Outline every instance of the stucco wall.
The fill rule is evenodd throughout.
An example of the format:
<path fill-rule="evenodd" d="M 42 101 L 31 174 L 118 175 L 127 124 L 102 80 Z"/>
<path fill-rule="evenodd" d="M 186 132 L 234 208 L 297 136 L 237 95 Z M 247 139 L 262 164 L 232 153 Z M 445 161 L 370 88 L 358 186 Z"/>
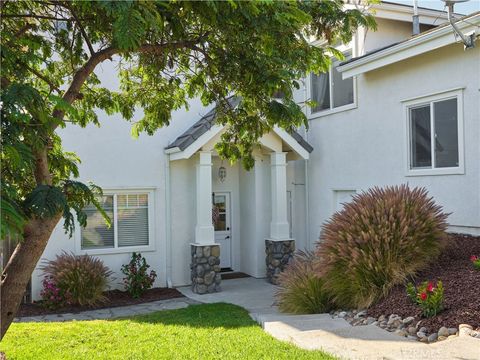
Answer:
<path fill-rule="evenodd" d="M 464 52 L 462 45 L 456 44 L 358 76 L 358 108 L 310 120 L 309 141 L 316 147 L 309 160 L 310 204 L 310 235 L 312 239 L 318 238 L 321 224 L 333 213 L 335 207 L 334 190 L 366 189 L 376 185 L 380 186 L 407 183 L 411 186 L 424 186 L 435 199 L 450 214 L 449 221 L 454 230 L 472 233 L 480 233 L 480 124 L 479 120 L 480 48 Z M 465 153 L 465 175 L 406 176 L 405 169 L 406 145 L 405 116 L 401 100 L 443 91 L 463 86 Z"/>
<path fill-rule="evenodd" d="M 160 130 L 153 136 L 142 134 L 137 140 L 131 137 L 131 124 L 122 119 L 119 115 L 109 116 L 98 110 L 101 127 L 90 125 L 85 128 L 70 126 L 59 131 L 65 151 L 74 151 L 82 161 L 79 166 L 81 182 L 92 181 L 106 190 L 143 189 L 154 190 L 154 225 L 151 240 L 154 246 L 154 250 L 143 253 L 151 267 L 157 272 L 156 286 L 165 286 L 167 282 L 167 265 L 165 187 L 166 162 L 165 147 L 209 110 L 203 107 L 198 99 L 191 100 L 189 112 L 184 109 L 174 112 L 172 124 L 168 127 Z M 74 237 L 70 238 L 63 231 L 63 222 L 61 221 L 53 233 L 37 267 L 32 276 L 32 293 L 34 300 L 40 296 L 42 272 L 38 269 L 43 259 L 52 259 L 63 250 L 73 252 L 79 248 L 80 230 L 78 224 Z M 95 251 L 89 252 L 100 258 L 115 273 L 111 288 L 121 288 L 122 275 L 120 271 L 121 265 L 128 262 L 131 253 L 119 250 L 113 253 L 98 255 Z M 105 64 L 100 74 L 107 87 L 116 88 L 115 74 L 111 65 Z M 172 221 L 172 233 L 187 230 L 193 231 L 192 227 L 178 226 Z M 186 187 L 186 201 L 190 201 L 193 195 L 187 195 L 191 188 L 189 183 Z M 180 267 L 182 261 L 186 261 L 189 267 L 189 257 L 182 254 L 182 258 L 177 263 Z M 194 179 L 194 166 L 191 174 L 186 179 Z M 141 117 L 141 111 L 135 115 L 135 121 Z M 172 219 L 176 216 L 183 216 L 183 214 L 173 214 Z M 195 211 L 190 202 L 188 208 Z M 180 175 L 177 185 L 182 182 Z"/>

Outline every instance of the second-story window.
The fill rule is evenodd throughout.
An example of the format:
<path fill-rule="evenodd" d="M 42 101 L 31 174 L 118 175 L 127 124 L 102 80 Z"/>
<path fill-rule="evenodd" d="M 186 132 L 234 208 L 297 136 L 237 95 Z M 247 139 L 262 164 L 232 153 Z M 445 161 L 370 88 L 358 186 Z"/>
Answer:
<path fill-rule="evenodd" d="M 354 87 L 353 78 L 342 79 L 342 75 L 337 69 L 340 63 L 338 60 L 334 60 L 328 73 L 324 73 L 317 75 L 311 73 L 311 100 L 315 102 L 316 106 L 311 109 L 312 113 L 316 113 L 337 108 L 354 103 Z M 344 53 L 346 60 L 351 59 L 351 51 Z"/>

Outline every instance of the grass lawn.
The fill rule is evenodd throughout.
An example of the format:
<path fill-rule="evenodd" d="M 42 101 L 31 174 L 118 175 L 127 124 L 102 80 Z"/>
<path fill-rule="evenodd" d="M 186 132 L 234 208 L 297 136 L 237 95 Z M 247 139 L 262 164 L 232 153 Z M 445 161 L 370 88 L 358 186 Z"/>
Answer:
<path fill-rule="evenodd" d="M 149 315 L 139 316 L 118 320 L 109 320 L 38 323 L 13 323 L 0 345 L 0 350 L 5 352 L 9 360 L 16 359 L 123 359 L 290 359 L 334 359 L 325 353 L 302 350 L 294 346 L 277 340 L 268 335 L 252 320 L 244 309 L 230 304 L 204 304 L 190 306 L 184 309 L 158 312 Z"/>

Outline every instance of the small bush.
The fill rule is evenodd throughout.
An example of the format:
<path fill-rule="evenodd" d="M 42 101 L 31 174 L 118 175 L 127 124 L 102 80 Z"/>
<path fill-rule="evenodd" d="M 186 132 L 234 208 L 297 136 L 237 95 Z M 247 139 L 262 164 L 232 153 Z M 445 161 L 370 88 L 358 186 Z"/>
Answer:
<path fill-rule="evenodd" d="M 71 297 L 70 293 L 59 288 L 51 277 L 45 276 L 42 282 L 42 289 L 40 294 L 42 298 L 42 304 L 45 308 L 50 309 L 55 309 L 60 308 L 66 305 L 71 305 Z"/>
<path fill-rule="evenodd" d="M 477 255 L 472 255 L 470 259 L 474 268 L 477 270 L 480 270 L 480 257 L 476 256 Z"/>
<path fill-rule="evenodd" d="M 352 202 L 345 204 L 343 210 L 334 214 L 330 220 L 324 225 L 320 243 L 316 252 L 320 262 L 319 275 L 324 278 L 326 290 L 331 293 L 337 306 L 344 308 L 365 308 L 388 293 L 393 286 L 404 283 L 405 279 L 424 267 L 439 255 L 444 244 L 447 214 L 442 212 L 442 208 L 434 203 L 433 199 L 428 197 L 426 189 L 420 188 L 411 189 L 405 185 L 392 187 L 374 188 L 354 196 Z"/>
<path fill-rule="evenodd" d="M 108 279 L 112 273 L 103 263 L 100 259 L 85 255 L 78 256 L 64 252 L 56 256 L 55 260 L 46 261 L 45 265 L 42 268 L 47 278 L 64 294 L 68 293 L 69 301 L 73 304 L 84 306 L 93 306 L 98 303 L 106 300 L 103 293 L 106 289 L 108 283 Z"/>
<path fill-rule="evenodd" d="M 436 286 L 431 282 L 426 282 L 417 287 L 412 283 L 407 283 L 407 294 L 412 301 L 416 304 L 422 309 L 422 313 L 424 317 L 431 317 L 436 315 L 443 310 L 444 295 L 444 291 L 442 282 L 440 281 L 437 282 Z"/>
<path fill-rule="evenodd" d="M 157 275 L 155 271 L 151 270 L 149 275 L 147 271 L 150 266 L 147 263 L 145 258 L 139 253 L 138 254 L 134 252 L 129 263 L 129 264 L 122 265 L 122 273 L 127 276 L 123 279 L 125 288 L 130 294 L 134 298 L 138 298 L 142 296 L 145 291 L 152 287 L 154 282 Z"/>
<path fill-rule="evenodd" d="M 323 288 L 323 281 L 316 273 L 314 267 L 314 257 L 312 252 L 304 252 L 298 251 L 286 269 L 279 276 L 279 289 L 276 294 L 278 301 L 279 309 L 284 312 L 299 314 L 321 313 L 330 311 L 331 307 L 331 298 Z"/>

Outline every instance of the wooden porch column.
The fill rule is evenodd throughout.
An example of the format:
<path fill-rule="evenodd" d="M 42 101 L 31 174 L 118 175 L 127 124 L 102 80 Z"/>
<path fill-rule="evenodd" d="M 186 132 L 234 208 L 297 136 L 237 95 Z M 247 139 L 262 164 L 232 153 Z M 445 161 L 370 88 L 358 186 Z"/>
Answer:
<path fill-rule="evenodd" d="M 195 238 L 195 244 L 209 245 L 214 244 L 214 228 L 212 222 L 212 157 L 211 152 L 201 151 L 199 154 L 198 162 L 196 170 L 196 215 Z"/>
<path fill-rule="evenodd" d="M 290 236 L 289 225 L 287 217 L 287 195 L 286 164 L 287 166 L 286 157 L 286 153 L 282 152 L 271 152 L 271 189 L 272 211 L 272 217 L 270 225 L 270 239 L 277 240 L 289 239 Z"/>

